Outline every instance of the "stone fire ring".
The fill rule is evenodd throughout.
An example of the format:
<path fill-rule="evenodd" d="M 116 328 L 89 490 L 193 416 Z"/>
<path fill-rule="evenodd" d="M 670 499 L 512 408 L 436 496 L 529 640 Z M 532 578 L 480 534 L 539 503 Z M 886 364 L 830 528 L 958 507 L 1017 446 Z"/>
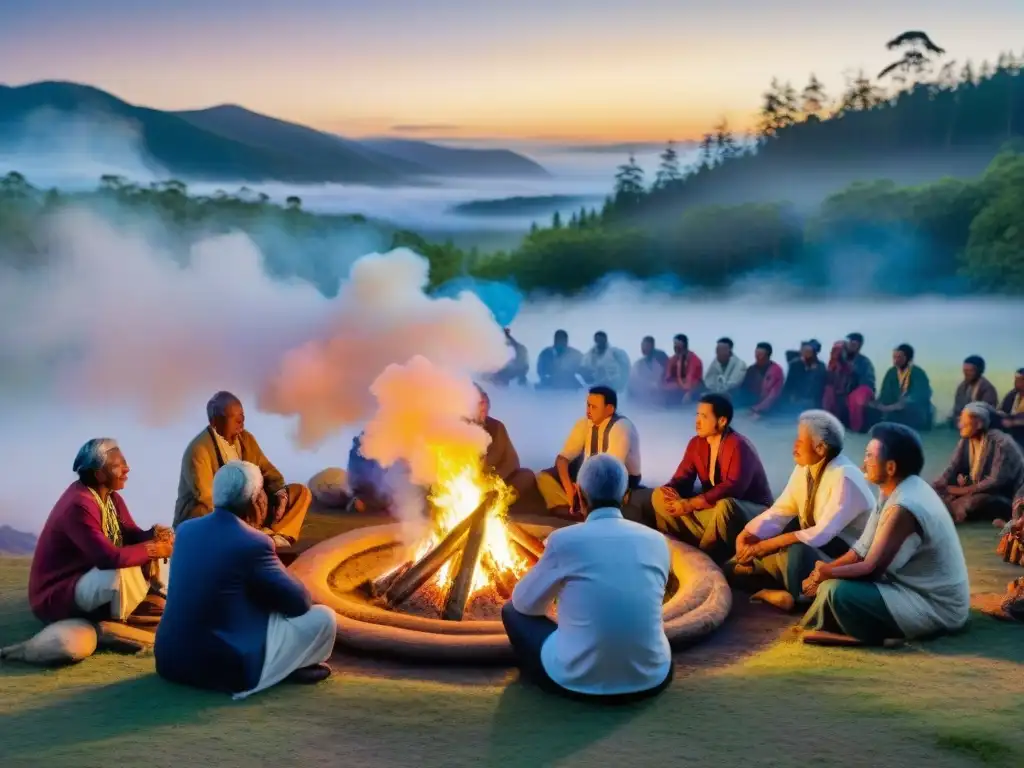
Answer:
<path fill-rule="evenodd" d="M 330 577 L 340 564 L 370 551 L 394 545 L 400 540 L 402 528 L 398 523 L 357 529 L 321 542 L 300 555 L 289 568 L 307 587 L 314 602 L 328 606 L 336 612 L 338 641 L 343 645 L 362 651 L 411 659 L 471 663 L 513 660 L 511 648 L 501 621 L 447 621 L 411 615 L 376 607 L 358 593 L 340 593 L 331 588 Z M 672 570 L 681 586 L 664 605 L 665 631 L 673 647 L 685 646 L 711 633 L 723 623 L 731 608 L 731 591 L 720 569 L 701 551 L 669 538 Z M 524 528 L 539 538 L 545 538 L 553 528 L 546 526 L 523 524 Z"/>

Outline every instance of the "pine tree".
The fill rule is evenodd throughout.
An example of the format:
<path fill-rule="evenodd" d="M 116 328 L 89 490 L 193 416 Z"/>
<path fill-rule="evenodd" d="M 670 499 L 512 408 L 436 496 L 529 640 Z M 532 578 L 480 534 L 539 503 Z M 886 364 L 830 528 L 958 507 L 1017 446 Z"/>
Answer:
<path fill-rule="evenodd" d="M 717 159 L 715 135 L 711 133 L 706 133 L 703 136 L 699 146 L 700 150 L 699 157 L 699 166 L 703 168 L 712 168 L 716 163 Z"/>
<path fill-rule="evenodd" d="M 823 83 L 812 73 L 808 82 L 801 94 L 801 109 L 805 119 L 814 118 L 820 119 L 827 108 L 828 98 Z"/>
<path fill-rule="evenodd" d="M 728 125 L 727 119 L 723 117 L 714 129 L 714 146 L 717 162 L 722 163 L 739 154 L 739 149 L 736 141 Z"/>
<path fill-rule="evenodd" d="M 769 89 L 762 94 L 762 105 L 759 113 L 758 128 L 757 132 L 759 141 L 763 143 L 776 135 L 779 113 L 782 106 L 778 95 L 779 85 L 777 78 L 773 78 Z"/>
<path fill-rule="evenodd" d="M 644 172 L 636 162 L 635 157 L 632 153 L 629 157 L 628 162 L 618 167 L 614 192 L 615 206 L 637 204 L 645 193 Z"/>
<path fill-rule="evenodd" d="M 660 164 L 656 176 L 654 187 L 657 189 L 662 189 L 674 185 L 683 179 L 678 154 L 675 148 L 675 142 L 670 140 L 663 151 L 660 156 Z"/>
<path fill-rule="evenodd" d="M 556 211 L 552 218 L 551 229 L 562 229 L 562 222 L 560 213 Z"/>

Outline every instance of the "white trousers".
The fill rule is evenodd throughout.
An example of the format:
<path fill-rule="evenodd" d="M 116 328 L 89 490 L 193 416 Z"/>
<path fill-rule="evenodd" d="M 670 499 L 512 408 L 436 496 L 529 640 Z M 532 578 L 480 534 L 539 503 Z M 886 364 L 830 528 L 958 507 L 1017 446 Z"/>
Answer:
<path fill-rule="evenodd" d="M 337 628 L 334 611 L 326 606 L 315 605 L 302 616 L 291 618 L 275 613 L 270 615 L 267 630 L 265 659 L 259 683 L 251 690 L 234 694 L 233 699 L 239 700 L 271 687 L 283 680 L 296 670 L 326 661 L 333 651 Z"/>
<path fill-rule="evenodd" d="M 114 570 L 100 570 L 93 568 L 81 577 L 76 584 L 74 594 L 76 605 L 85 612 L 92 612 L 109 603 L 111 618 L 116 621 L 123 621 L 135 611 L 149 592 L 149 583 L 139 567 Z"/>

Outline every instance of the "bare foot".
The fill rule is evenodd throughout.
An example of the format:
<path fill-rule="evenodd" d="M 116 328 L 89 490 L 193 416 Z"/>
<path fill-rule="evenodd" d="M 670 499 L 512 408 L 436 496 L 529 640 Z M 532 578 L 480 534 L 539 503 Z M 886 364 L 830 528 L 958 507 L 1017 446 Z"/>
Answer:
<path fill-rule="evenodd" d="M 765 589 L 755 593 L 750 597 L 751 602 L 765 603 L 785 612 L 792 612 L 795 606 L 795 600 L 791 594 L 784 590 L 769 590 Z"/>

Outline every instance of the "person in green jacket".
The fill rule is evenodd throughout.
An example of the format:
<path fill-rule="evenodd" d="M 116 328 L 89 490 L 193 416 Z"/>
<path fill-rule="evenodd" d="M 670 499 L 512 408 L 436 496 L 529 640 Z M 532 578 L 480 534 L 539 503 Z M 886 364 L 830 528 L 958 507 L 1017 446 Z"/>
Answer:
<path fill-rule="evenodd" d="M 893 366 L 886 372 L 877 398 L 868 404 L 867 413 L 868 427 L 883 421 L 903 424 L 919 431 L 927 431 L 933 428 L 935 408 L 932 404 L 932 390 L 927 372 L 914 364 L 914 348 L 908 344 L 901 344 L 893 350 Z"/>

